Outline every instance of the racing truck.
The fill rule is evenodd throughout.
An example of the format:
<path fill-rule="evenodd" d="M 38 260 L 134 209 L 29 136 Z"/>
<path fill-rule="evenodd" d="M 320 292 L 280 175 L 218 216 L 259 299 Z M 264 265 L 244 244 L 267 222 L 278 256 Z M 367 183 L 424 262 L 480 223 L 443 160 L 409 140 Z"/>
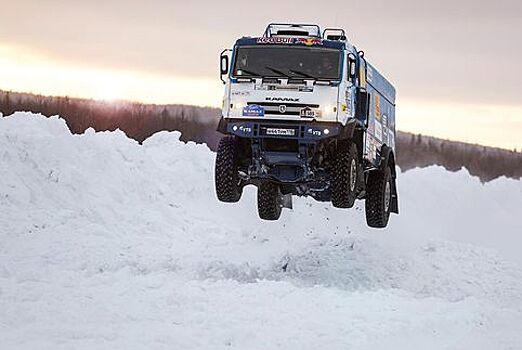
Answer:
<path fill-rule="evenodd" d="M 279 220 L 283 208 L 292 208 L 292 196 L 309 196 L 318 201 L 329 202 L 336 208 L 352 208 L 357 199 L 364 200 L 367 225 L 374 228 L 387 227 L 390 213 L 399 213 L 395 160 L 395 88 L 365 58 L 364 52 L 357 49 L 348 39 L 343 29 L 331 28 L 323 30 L 316 24 L 289 24 L 271 23 L 260 37 L 243 37 L 237 40 L 232 50 L 224 50 L 220 56 L 220 73 L 224 88 L 222 115 L 217 128 L 224 135 L 219 142 L 215 163 L 215 189 L 219 201 L 230 203 L 238 202 L 246 185 L 257 186 L 257 202 L 259 218 L 266 220 Z"/>

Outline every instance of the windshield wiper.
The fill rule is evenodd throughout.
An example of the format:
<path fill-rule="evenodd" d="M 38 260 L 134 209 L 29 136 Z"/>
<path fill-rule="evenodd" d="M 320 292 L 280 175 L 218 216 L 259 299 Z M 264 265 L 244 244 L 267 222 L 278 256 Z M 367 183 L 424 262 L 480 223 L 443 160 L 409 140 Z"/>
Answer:
<path fill-rule="evenodd" d="M 304 72 L 292 69 L 289 69 L 289 72 L 297 74 L 302 76 L 305 77 L 318 80 L 318 77 L 314 76 Z"/>
<path fill-rule="evenodd" d="M 280 75 L 284 76 L 288 78 L 292 78 L 292 76 L 276 68 L 266 65 L 265 68 L 270 70 Z"/>

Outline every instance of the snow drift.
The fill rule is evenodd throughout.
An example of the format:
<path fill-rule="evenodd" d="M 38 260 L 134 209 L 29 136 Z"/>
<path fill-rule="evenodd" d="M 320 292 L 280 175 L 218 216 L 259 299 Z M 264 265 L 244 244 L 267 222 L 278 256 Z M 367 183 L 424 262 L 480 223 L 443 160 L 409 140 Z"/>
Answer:
<path fill-rule="evenodd" d="M 349 212 L 307 199 L 295 199 L 293 212 L 285 210 L 279 222 L 261 222 L 257 217 L 254 188 L 247 188 L 239 205 L 219 204 L 213 190 L 213 155 L 206 146 L 179 142 L 179 133 L 158 133 L 140 146 L 120 132 L 70 135 L 63 120 L 21 113 L 0 120 L 0 347 L 4 349 L 277 349 L 442 349 L 522 349 L 522 277 L 520 252 L 522 245 L 522 182 L 503 178 L 484 185 L 464 171 L 453 173 L 435 167 L 399 174 L 400 216 L 392 216 L 388 230 L 373 230 L 366 228 L 362 203 Z"/>

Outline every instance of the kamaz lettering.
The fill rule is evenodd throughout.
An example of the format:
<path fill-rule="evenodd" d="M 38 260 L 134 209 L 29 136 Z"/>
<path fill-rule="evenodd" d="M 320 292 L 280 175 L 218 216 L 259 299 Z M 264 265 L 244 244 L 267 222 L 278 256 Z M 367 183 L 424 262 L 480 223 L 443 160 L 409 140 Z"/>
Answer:
<path fill-rule="evenodd" d="M 286 102 L 299 102 L 299 98 L 281 97 L 266 97 L 265 100 L 266 101 Z"/>

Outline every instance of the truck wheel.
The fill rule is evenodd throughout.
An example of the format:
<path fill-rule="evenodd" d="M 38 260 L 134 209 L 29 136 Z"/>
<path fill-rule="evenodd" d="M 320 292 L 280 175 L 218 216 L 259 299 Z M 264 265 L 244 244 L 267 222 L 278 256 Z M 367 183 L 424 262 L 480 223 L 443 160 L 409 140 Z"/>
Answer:
<path fill-rule="evenodd" d="M 228 136 L 220 140 L 217 152 L 215 166 L 215 187 L 217 196 L 220 201 L 229 203 L 238 202 L 242 193 L 238 171 L 238 144 L 235 138 Z"/>
<path fill-rule="evenodd" d="M 366 196 L 365 205 L 366 219 L 368 226 L 375 228 L 383 228 L 387 226 L 390 214 L 392 195 L 392 180 L 391 171 L 389 167 L 387 167 L 383 170 L 377 170 L 369 172 L 366 187 Z"/>
<path fill-rule="evenodd" d="M 358 187 L 358 183 L 359 165 L 357 147 L 354 142 L 344 142 L 339 145 L 334 156 L 331 178 L 331 196 L 333 206 L 339 208 L 349 208 L 353 207 L 357 197 Z"/>
<path fill-rule="evenodd" d="M 260 218 L 264 220 L 278 220 L 281 214 L 282 208 L 281 198 L 281 194 L 278 185 L 274 183 L 270 182 L 263 182 L 259 185 L 257 194 L 258 212 Z"/>

